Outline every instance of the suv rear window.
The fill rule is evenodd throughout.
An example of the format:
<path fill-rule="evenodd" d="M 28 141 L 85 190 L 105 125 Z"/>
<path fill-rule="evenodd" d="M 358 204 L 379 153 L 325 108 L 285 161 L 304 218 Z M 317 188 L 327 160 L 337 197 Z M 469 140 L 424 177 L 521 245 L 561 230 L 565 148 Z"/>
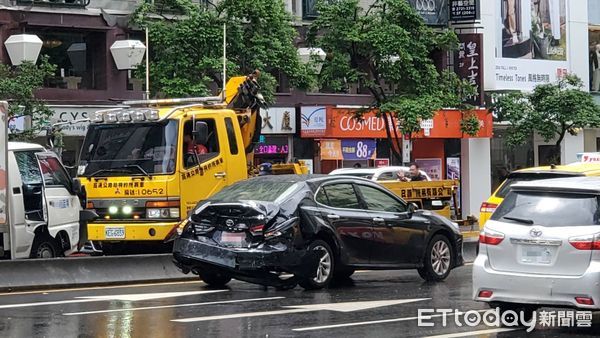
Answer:
<path fill-rule="evenodd" d="M 600 225 L 599 197 L 594 195 L 586 194 L 535 192 L 514 191 L 509 193 L 490 219 L 503 222 L 526 223 L 529 221 L 534 225 L 538 225 L 550 227 Z"/>
<path fill-rule="evenodd" d="M 499 189 L 495 195 L 496 197 L 503 198 L 507 195 L 510 190 L 511 186 L 519 182 L 523 182 L 537 180 L 577 176 L 577 175 L 566 173 L 513 173 L 504 181 Z"/>

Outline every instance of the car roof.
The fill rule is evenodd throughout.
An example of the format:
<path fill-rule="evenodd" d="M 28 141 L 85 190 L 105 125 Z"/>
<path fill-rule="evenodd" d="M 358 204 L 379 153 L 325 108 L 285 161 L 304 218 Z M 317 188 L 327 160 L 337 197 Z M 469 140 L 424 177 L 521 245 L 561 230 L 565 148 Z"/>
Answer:
<path fill-rule="evenodd" d="M 531 173 L 559 173 L 567 175 L 576 175 L 578 174 L 583 175 L 588 174 L 595 171 L 600 172 L 600 163 L 586 163 L 576 162 L 566 165 L 546 166 L 542 166 L 522 169 L 515 171 L 510 174 Z"/>
<path fill-rule="evenodd" d="M 529 181 L 527 182 L 518 182 L 511 186 L 511 189 L 521 191 L 529 191 L 533 190 L 538 191 L 566 192 L 600 193 L 600 177 L 577 176 L 575 177 L 570 177 L 550 179 Z"/>
<path fill-rule="evenodd" d="M 371 184 L 374 183 L 370 180 L 354 176 L 336 175 L 313 174 L 307 175 L 302 175 L 288 174 L 286 175 L 271 175 L 257 176 L 249 179 L 248 181 L 257 182 L 255 183 L 264 182 L 285 182 L 292 183 L 305 182 L 312 185 L 319 185 L 323 183 L 331 181 L 348 180 L 364 182 Z"/>
<path fill-rule="evenodd" d="M 348 173 L 353 173 L 358 174 L 362 173 L 367 174 L 374 174 L 380 172 L 386 171 L 403 170 L 408 170 L 409 168 L 410 167 L 400 166 L 385 166 L 387 167 L 367 168 L 341 168 L 333 170 L 331 173 L 339 174 Z"/>
<path fill-rule="evenodd" d="M 30 150 L 45 150 L 45 148 L 39 144 L 23 142 L 8 142 L 8 149 L 9 151 Z"/>

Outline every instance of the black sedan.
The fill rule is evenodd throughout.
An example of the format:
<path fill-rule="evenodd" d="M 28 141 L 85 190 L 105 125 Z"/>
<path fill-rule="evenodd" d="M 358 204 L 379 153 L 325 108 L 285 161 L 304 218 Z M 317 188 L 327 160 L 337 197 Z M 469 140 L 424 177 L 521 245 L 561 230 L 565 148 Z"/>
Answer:
<path fill-rule="evenodd" d="M 258 177 L 236 183 L 224 189 L 209 199 L 198 204 L 184 223 L 180 236 L 175 240 L 173 252 L 175 264 L 185 273 L 192 272 L 199 275 L 208 285 L 223 286 L 233 278 L 259 284 L 288 288 L 299 284 L 306 289 L 319 289 L 327 286 L 333 278 L 347 278 L 357 269 L 417 269 L 421 277 L 428 281 L 442 281 L 448 276 L 452 268 L 462 265 L 462 237 L 457 226 L 448 220 L 432 212 L 417 209 L 381 186 L 369 180 L 354 177 L 281 175 Z"/>

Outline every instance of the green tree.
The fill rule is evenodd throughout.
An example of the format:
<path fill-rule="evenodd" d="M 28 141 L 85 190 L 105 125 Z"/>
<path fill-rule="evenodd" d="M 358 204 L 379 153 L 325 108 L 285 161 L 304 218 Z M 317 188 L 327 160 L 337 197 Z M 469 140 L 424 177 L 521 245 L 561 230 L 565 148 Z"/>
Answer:
<path fill-rule="evenodd" d="M 369 108 L 357 112 L 355 117 L 360 119 L 366 111 L 375 111 L 376 115 L 385 121 L 388 139 L 392 142 L 397 142 L 397 148 L 392 147 L 393 156 L 400 162 L 401 135 L 414 133 L 420 131 L 420 121 L 432 118 L 437 111 L 444 107 L 453 107 L 467 111 L 472 108 L 464 103 L 467 98 L 475 94 L 475 90 L 467 81 L 458 79 L 452 71 L 438 71 L 431 58 L 432 52 L 440 50 L 454 50 L 458 45 L 458 39 L 451 30 L 432 30 L 405 0 L 376 0 L 367 8 L 362 8 L 358 0 L 321 1 L 317 6 L 319 16 L 310 27 L 308 40 L 311 45 L 324 49 L 328 55 L 319 78 L 319 84 L 322 89 L 338 92 L 346 92 L 348 83 L 358 83 L 369 91 L 373 98 L 373 103 Z M 474 129 L 472 123 L 465 123 L 463 131 L 476 135 L 478 127 Z M 398 123 L 398 128 L 389 125 L 393 117 Z M 395 91 L 386 91 L 386 85 L 394 85 Z"/>
<path fill-rule="evenodd" d="M 555 156 L 560 156 L 560 146 L 566 134 L 576 135 L 582 128 L 591 127 L 595 128 L 600 127 L 600 107 L 595 103 L 591 94 L 583 90 L 582 81 L 575 75 L 569 75 L 554 83 L 537 85 L 531 93 L 513 92 L 498 97 L 492 108 L 497 114 L 500 120 L 509 122 L 506 140 L 509 145 L 514 147 L 528 143 L 533 133 L 537 133 L 547 142 L 555 139 Z"/>
<path fill-rule="evenodd" d="M 21 133 L 11 133 L 8 137 L 12 140 L 21 140 L 25 141 L 30 140 L 38 136 L 41 131 L 48 126 L 53 112 L 45 105 L 44 101 L 35 97 L 35 91 L 43 87 L 44 81 L 46 78 L 53 75 L 55 70 L 55 66 L 49 63 L 47 57 L 42 56 L 37 65 L 30 62 L 25 62 L 18 66 L 13 66 L 0 64 L 0 100 L 4 100 L 9 102 L 8 120 L 22 116 L 29 116 L 31 119 L 31 127 Z"/>
<path fill-rule="evenodd" d="M 297 34 L 291 23 L 291 16 L 287 13 L 281 0 L 224 0 L 215 5 L 194 4 L 189 0 L 165 0 L 157 4 L 143 3 L 134 14 L 132 21 L 141 27 L 148 27 L 150 39 L 150 76 L 151 90 L 153 94 L 162 93 L 168 96 L 174 97 L 207 95 L 222 85 L 222 44 L 223 22 L 227 27 L 227 71 L 229 75 L 246 75 L 258 68 L 262 73 L 260 81 L 266 99 L 271 102 L 278 82 L 276 76 L 282 75 L 288 78 L 291 84 L 298 88 L 306 88 L 313 81 L 308 66 L 300 63 L 293 41 Z"/>

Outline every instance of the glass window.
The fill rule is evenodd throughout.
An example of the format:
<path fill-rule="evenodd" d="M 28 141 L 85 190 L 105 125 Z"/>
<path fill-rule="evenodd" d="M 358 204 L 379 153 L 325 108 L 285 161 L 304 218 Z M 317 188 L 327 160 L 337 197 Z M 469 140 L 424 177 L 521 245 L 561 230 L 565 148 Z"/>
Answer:
<path fill-rule="evenodd" d="M 35 152 L 31 151 L 27 151 L 25 152 L 15 152 L 15 156 L 18 168 L 21 175 L 22 183 L 25 185 L 31 185 L 42 184 L 42 178 L 40 170 Z"/>
<path fill-rule="evenodd" d="M 549 227 L 579 226 L 592 225 L 600 225 L 600 213 L 598 201 L 598 197 L 593 195 L 562 193 L 534 192 L 510 192 L 492 216 L 491 219 L 496 221 L 520 223 L 539 225 Z"/>
<path fill-rule="evenodd" d="M 89 128 L 83 145 L 80 164 L 83 168 L 83 176 L 116 176 L 129 175 L 164 174 L 173 173 L 175 169 L 175 163 L 178 128 L 178 121 L 173 120 L 159 122 L 118 124 L 92 124 Z"/>
<path fill-rule="evenodd" d="M 496 194 L 497 197 L 504 198 L 508 193 L 513 185 L 520 182 L 557 178 L 575 176 L 570 174 L 552 173 L 514 173 L 509 175 L 507 179 L 505 180 Z"/>
<path fill-rule="evenodd" d="M 406 212 L 406 205 L 400 202 L 388 194 L 378 189 L 371 187 L 359 185 L 359 189 L 367 206 L 368 210 L 376 211 L 395 212 Z"/>
<path fill-rule="evenodd" d="M 40 166 L 42 173 L 45 185 L 50 186 L 62 186 L 70 190 L 71 185 L 71 181 L 68 175 L 62 166 L 57 158 L 51 157 L 41 156 L 39 160 Z"/>
<path fill-rule="evenodd" d="M 184 167 L 187 168 L 193 167 L 205 162 L 219 155 L 219 144 L 215 119 L 196 119 L 194 120 L 185 121 L 184 128 L 183 155 Z M 207 124 L 208 134 L 205 143 L 196 143 L 193 136 L 193 128 L 195 122 L 204 122 Z"/>
<path fill-rule="evenodd" d="M 231 154 L 235 155 L 238 154 L 238 145 L 236 137 L 235 132 L 234 126 L 231 118 L 226 118 L 225 121 L 228 139 Z"/>
<path fill-rule="evenodd" d="M 352 184 L 347 183 L 338 184 L 328 185 L 321 189 L 325 191 L 328 201 L 327 205 L 333 207 L 339 208 L 354 209 L 360 209 L 359 203 Z"/>
<path fill-rule="evenodd" d="M 279 181 L 270 181 L 252 179 L 238 182 L 223 189 L 210 198 L 210 200 L 219 201 L 253 200 L 271 202 L 278 200 L 280 201 L 284 199 L 298 188 L 298 184 L 293 182 Z"/>
<path fill-rule="evenodd" d="M 329 201 L 326 193 L 324 187 L 323 189 L 319 189 L 319 190 L 315 198 L 317 202 L 325 205 L 329 205 Z"/>
<path fill-rule="evenodd" d="M 395 172 L 391 171 L 386 172 L 382 173 L 381 173 L 379 177 L 378 176 L 377 181 L 384 181 L 395 180 L 396 178 Z"/>

